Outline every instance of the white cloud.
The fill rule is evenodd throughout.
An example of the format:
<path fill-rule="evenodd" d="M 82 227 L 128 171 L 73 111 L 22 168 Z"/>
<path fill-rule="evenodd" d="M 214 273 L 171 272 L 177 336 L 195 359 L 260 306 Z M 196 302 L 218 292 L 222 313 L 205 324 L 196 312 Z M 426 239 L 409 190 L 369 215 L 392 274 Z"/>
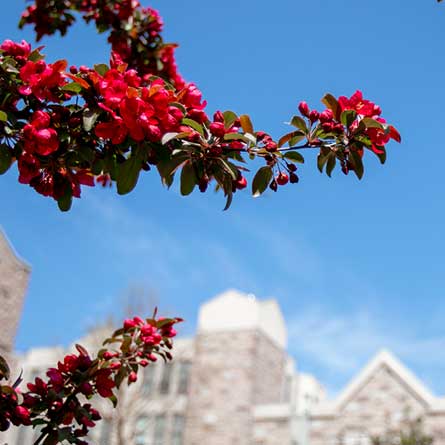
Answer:
<path fill-rule="evenodd" d="M 417 373 L 438 391 L 445 390 L 442 384 L 442 379 L 437 381 L 436 374 L 442 374 L 445 369 L 445 335 L 422 335 L 410 331 L 409 324 L 404 324 L 397 320 L 380 316 L 365 309 L 350 313 L 338 314 L 321 307 L 311 307 L 290 318 L 288 326 L 290 350 L 297 359 L 312 369 L 323 383 L 336 392 L 360 370 L 369 359 L 378 351 L 383 348 L 390 350 Z"/>

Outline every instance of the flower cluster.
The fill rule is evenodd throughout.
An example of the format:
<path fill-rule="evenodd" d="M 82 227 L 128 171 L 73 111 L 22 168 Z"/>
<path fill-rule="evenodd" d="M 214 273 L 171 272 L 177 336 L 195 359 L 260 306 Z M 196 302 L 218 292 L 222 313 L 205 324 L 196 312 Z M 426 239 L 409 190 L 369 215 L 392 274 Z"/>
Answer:
<path fill-rule="evenodd" d="M 67 68 L 67 62 L 63 60 L 50 64 L 46 63 L 38 48 L 33 51 L 28 42 L 17 43 L 7 40 L 0 47 L 0 175 L 17 161 L 20 182 L 29 185 L 42 195 L 53 197 L 61 210 L 69 210 L 73 197 L 80 197 L 82 185 L 93 186 L 96 182 L 104 186 L 116 183 L 118 194 L 128 193 L 134 188 L 142 171 L 148 171 L 155 165 L 165 185 L 170 186 L 180 171 L 180 192 L 187 196 L 197 187 L 204 193 L 212 181 L 226 195 L 228 208 L 235 192 L 247 187 L 245 155 L 250 159 L 262 158 L 266 165 L 258 170 L 252 179 L 252 194 L 257 196 L 269 188 L 275 191 L 281 186 L 299 181 L 296 164 L 305 162 L 298 149 L 311 148 L 318 150 L 317 167 L 330 175 L 338 160 L 344 173 L 354 170 L 359 178 L 363 175 L 362 157 L 365 149 L 372 150 L 383 163 L 386 157 L 385 146 L 391 139 L 401 141 L 397 131 L 382 118 L 380 109 L 357 92 L 350 98 L 327 95 L 323 100 L 328 108 L 320 113 L 302 102 L 298 108 L 302 116 L 294 116 L 290 123 L 297 129 L 276 140 L 263 131 L 255 131 L 249 117 L 228 111 L 215 113 L 212 120 L 208 117 L 201 91 L 193 84 L 186 84 L 177 71 L 174 55 L 175 44 L 163 44 L 161 34 L 163 23 L 157 11 L 142 7 L 137 0 L 49 0 L 44 2 L 38 1 L 27 8 L 20 25 L 34 24 L 38 39 L 59 31 L 63 35 L 74 20 L 73 11 L 78 11 L 87 22 L 93 21 L 100 32 L 110 31 L 109 40 L 112 47 L 110 65 L 97 65 L 92 69 L 84 66 Z"/>
<path fill-rule="evenodd" d="M 252 182 L 253 195 L 262 194 L 267 187 L 275 191 L 281 186 L 299 181 L 296 163 L 305 162 L 297 148 L 313 148 L 319 150 L 319 168 L 327 165 L 326 171 L 330 175 L 337 159 L 345 173 L 354 170 L 360 178 L 363 173 L 362 158 L 365 148 L 374 152 L 384 161 L 385 145 L 391 138 L 400 141 L 397 131 L 382 118 L 380 109 L 357 92 L 351 98 L 326 96 L 324 100 L 328 108 L 320 113 L 302 102 L 298 108 L 303 117 L 294 116 L 290 124 L 298 128 L 276 141 L 267 133 L 255 130 L 248 116 L 218 111 L 209 119 L 201 91 L 192 83 L 178 89 L 159 77 L 143 74 L 128 66 L 117 53 L 113 53 L 110 65 L 97 65 L 94 69 L 71 67 L 67 72 L 65 60 L 47 65 L 38 49 L 33 51 L 26 42 L 16 43 L 7 40 L 0 47 L 0 81 L 9 93 L 4 99 L 4 112 L 0 116 L 0 158 L 5 165 L 0 165 L 0 173 L 7 170 L 14 160 L 18 161 L 19 181 L 30 186 L 43 195 L 54 197 L 62 210 L 70 209 L 72 197 L 80 197 L 82 185 L 93 186 L 96 181 L 104 186 L 116 181 L 118 193 L 129 193 L 136 184 L 141 171 L 150 169 L 155 164 L 165 184 L 171 186 L 176 171 L 181 170 L 181 194 L 188 195 L 197 185 L 201 192 L 205 192 L 212 181 L 226 194 L 228 208 L 235 192 L 247 186 L 243 154 L 252 159 L 259 157 L 265 160 L 266 166 L 259 169 Z"/>
<path fill-rule="evenodd" d="M 97 395 L 115 402 L 114 390 L 118 388 L 126 378 L 128 385 L 137 381 L 138 366 L 144 367 L 157 360 L 158 355 L 166 360 L 171 360 L 172 339 L 177 334 L 173 326 L 182 320 L 178 318 L 172 319 L 159 318 L 143 319 L 136 317 L 125 321 L 123 326 L 104 342 L 105 348 L 98 352 L 97 358 L 93 359 L 82 346 L 76 345 L 77 352 L 66 356 L 54 368 L 50 368 L 46 373 L 47 379 L 37 377 L 34 382 L 27 383 L 27 392 L 22 393 L 14 386 L 0 386 L 0 430 L 7 430 L 11 422 L 15 425 L 39 425 L 41 429 L 41 438 L 45 438 L 45 443 L 57 443 L 61 436 L 70 443 L 81 445 L 87 444 L 84 438 L 101 418 L 101 414 L 86 401 Z"/>
<path fill-rule="evenodd" d="M 29 6 L 23 14 L 20 24 L 21 28 L 28 24 L 34 25 L 38 41 L 44 36 L 53 34 L 58 30 L 63 36 L 75 20 L 72 11 L 76 11 L 80 13 L 86 22 L 94 22 L 99 32 L 110 31 L 108 40 L 114 53 L 131 68 L 136 70 L 141 76 L 148 75 L 157 75 L 167 80 L 180 90 L 186 84 L 178 71 L 174 56 L 174 51 L 177 45 L 164 43 L 161 36 L 163 25 L 162 19 L 157 11 L 151 8 L 142 8 L 138 0 L 50 0 L 45 2 L 39 1 Z"/>

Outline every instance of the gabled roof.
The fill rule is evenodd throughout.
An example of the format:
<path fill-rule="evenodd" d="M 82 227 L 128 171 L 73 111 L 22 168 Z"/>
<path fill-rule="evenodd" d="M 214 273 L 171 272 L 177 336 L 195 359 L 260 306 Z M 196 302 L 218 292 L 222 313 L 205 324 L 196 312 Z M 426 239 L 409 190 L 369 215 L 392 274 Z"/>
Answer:
<path fill-rule="evenodd" d="M 422 403 L 429 409 L 435 410 L 439 408 L 440 400 L 435 397 L 424 384 L 389 351 L 382 349 L 362 370 L 343 390 L 334 400 L 321 404 L 313 414 L 315 415 L 326 416 L 339 412 L 368 382 L 375 373 L 383 367 L 388 368 L 411 393 Z"/>

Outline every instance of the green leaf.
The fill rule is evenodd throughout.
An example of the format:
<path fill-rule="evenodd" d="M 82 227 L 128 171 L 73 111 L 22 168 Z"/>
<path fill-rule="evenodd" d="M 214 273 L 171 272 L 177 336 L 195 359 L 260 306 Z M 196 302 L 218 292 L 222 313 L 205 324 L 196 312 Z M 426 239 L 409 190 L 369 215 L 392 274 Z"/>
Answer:
<path fill-rule="evenodd" d="M 353 123 L 357 116 L 357 112 L 354 110 L 345 110 L 341 113 L 341 117 L 340 119 L 342 124 L 349 128 L 352 123 Z"/>
<path fill-rule="evenodd" d="M 7 114 L 3 111 L 0 110 L 0 121 L 5 122 L 7 122 L 8 118 Z"/>
<path fill-rule="evenodd" d="M 305 134 L 300 130 L 297 130 L 290 133 L 284 135 L 279 139 L 278 143 L 278 147 L 281 147 L 288 142 L 290 147 L 305 138 Z M 295 141 L 292 143 L 289 141 Z"/>
<path fill-rule="evenodd" d="M 187 132 L 169 132 L 171 133 L 166 133 L 162 138 L 161 142 L 164 146 L 165 145 L 172 140 L 177 139 L 181 139 L 187 137 L 191 133 Z"/>
<path fill-rule="evenodd" d="M 232 191 L 228 191 L 230 192 L 226 193 L 226 198 L 227 196 L 225 207 L 224 206 L 223 211 L 225 211 L 229 209 L 231 205 L 233 198 L 233 193 Z"/>
<path fill-rule="evenodd" d="M 336 163 L 336 157 L 335 153 L 331 151 L 330 156 L 329 154 L 326 166 L 326 172 L 329 177 L 331 177 L 332 171 L 334 170 Z"/>
<path fill-rule="evenodd" d="M 373 151 L 373 152 L 379 159 L 381 164 L 385 164 L 387 158 L 387 154 L 385 148 L 383 147 L 379 147 L 380 150 L 384 152 L 380 153 L 377 153 Z"/>
<path fill-rule="evenodd" d="M 226 173 L 230 174 L 233 180 L 236 180 L 238 177 L 238 168 L 232 163 L 223 159 L 219 159 L 218 162 L 218 163 L 222 165 L 222 167 Z"/>
<path fill-rule="evenodd" d="M 7 145 L 5 144 L 0 144 L 0 174 L 4 174 L 10 167 L 12 163 L 12 158 L 11 151 Z"/>
<path fill-rule="evenodd" d="M 288 151 L 290 152 L 286 152 L 283 154 L 284 158 L 288 159 L 294 162 L 300 163 L 304 163 L 304 158 L 299 152 L 295 151 Z"/>
<path fill-rule="evenodd" d="M 300 134 L 296 134 L 295 136 L 291 138 L 289 142 L 289 146 L 291 147 L 297 144 L 302 140 L 306 138 L 306 136 L 305 134 L 301 134 L 301 131 Z M 298 133 L 299 133 L 299 131 L 295 132 Z"/>
<path fill-rule="evenodd" d="M 364 173 L 364 168 L 361 156 L 360 155 L 357 151 L 353 150 L 351 150 L 349 156 L 349 160 L 351 163 L 354 169 L 354 171 L 359 180 L 360 179 L 362 178 Z"/>
<path fill-rule="evenodd" d="M 204 136 L 204 131 L 202 125 L 192 119 L 188 118 L 184 118 L 182 121 L 182 124 L 190 127 L 197 131 L 197 132 L 203 136 Z"/>
<path fill-rule="evenodd" d="M 8 380 L 10 376 L 10 370 L 9 366 L 4 357 L 0 355 L 0 380 L 1 380 L 5 379 Z"/>
<path fill-rule="evenodd" d="M 322 99 L 322 103 L 326 105 L 326 107 L 332 111 L 336 120 L 339 120 L 341 112 L 341 108 L 336 98 L 332 95 L 328 93 Z"/>
<path fill-rule="evenodd" d="M 109 70 L 109 69 L 108 65 L 104 64 L 95 64 L 94 67 L 94 69 L 99 75 L 104 76 Z"/>
<path fill-rule="evenodd" d="M 238 118 L 240 119 L 241 126 L 245 133 L 247 133 L 254 134 L 254 130 L 253 125 L 249 116 L 247 115 L 242 115 Z"/>
<path fill-rule="evenodd" d="M 137 183 L 142 165 L 142 158 L 139 150 L 137 150 L 132 152 L 131 156 L 127 160 L 122 163 L 117 165 L 117 190 L 120 195 L 126 194 L 133 190 Z"/>
<path fill-rule="evenodd" d="M 68 188 L 65 193 L 57 202 L 60 210 L 65 212 L 70 210 L 72 203 L 72 191 Z"/>
<path fill-rule="evenodd" d="M 161 140 L 161 143 L 164 145 L 171 141 L 172 140 L 176 138 L 179 133 L 177 132 L 171 132 L 164 134 Z"/>
<path fill-rule="evenodd" d="M 328 160 L 330 153 L 330 151 L 326 153 L 321 150 L 317 157 L 317 164 L 318 170 L 319 170 L 321 174 L 325 165 Z"/>
<path fill-rule="evenodd" d="M 293 116 L 293 117 L 290 123 L 291 123 L 291 125 L 296 127 L 298 128 L 305 133 L 307 133 L 308 130 L 307 125 L 304 119 L 299 116 Z"/>
<path fill-rule="evenodd" d="M 186 152 L 182 152 L 168 159 L 158 162 L 157 166 L 156 166 L 163 182 L 167 187 L 170 187 L 172 183 L 172 176 L 180 165 L 185 162 L 188 158 L 188 154 Z"/>
<path fill-rule="evenodd" d="M 83 113 L 83 124 L 84 130 L 88 132 L 91 131 L 99 115 L 99 112 L 86 108 Z"/>
<path fill-rule="evenodd" d="M 267 188 L 269 184 L 272 179 L 273 175 L 272 169 L 266 166 L 265 167 L 261 167 L 255 175 L 252 184 L 252 193 L 254 197 L 260 196 Z"/>
<path fill-rule="evenodd" d="M 31 62 L 36 62 L 40 60 L 44 59 L 44 57 L 40 52 L 38 48 L 34 50 L 29 54 L 28 60 L 33 61 Z"/>
<path fill-rule="evenodd" d="M 182 169 L 181 174 L 181 182 L 180 189 L 182 196 L 186 196 L 192 193 L 197 182 L 197 179 L 194 167 L 192 163 L 188 162 Z"/>
<path fill-rule="evenodd" d="M 384 127 L 381 123 L 374 119 L 368 117 L 364 117 L 361 121 L 367 128 L 373 128 L 384 129 Z"/>
<path fill-rule="evenodd" d="M 62 89 L 64 91 L 75 93 L 77 94 L 81 92 L 83 88 L 82 87 L 79 83 L 73 82 L 71 83 L 69 83 L 63 86 Z"/>
<path fill-rule="evenodd" d="M 228 141 L 233 140 L 241 140 L 245 142 L 249 142 L 249 138 L 248 140 L 243 134 L 237 133 L 226 133 L 224 136 L 224 140 Z"/>
<path fill-rule="evenodd" d="M 112 402 L 114 408 L 116 408 L 118 403 L 118 399 L 117 398 L 114 394 L 111 396 L 107 398 Z"/>
<path fill-rule="evenodd" d="M 224 125 L 226 129 L 231 127 L 238 117 L 233 111 L 228 110 L 224 112 L 223 111 L 224 121 Z"/>

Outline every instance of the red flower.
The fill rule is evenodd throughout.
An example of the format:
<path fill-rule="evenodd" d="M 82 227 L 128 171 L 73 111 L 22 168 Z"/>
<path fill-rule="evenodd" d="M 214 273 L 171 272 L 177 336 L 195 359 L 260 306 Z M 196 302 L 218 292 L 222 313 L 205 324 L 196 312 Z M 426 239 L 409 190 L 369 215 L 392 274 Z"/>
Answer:
<path fill-rule="evenodd" d="M 122 143 L 125 139 L 128 133 L 128 131 L 124 123 L 123 119 L 119 117 L 115 117 L 112 121 L 99 123 L 95 128 L 95 135 L 104 139 L 110 139 L 112 143 L 116 145 Z"/>
<path fill-rule="evenodd" d="M 29 56 L 31 52 L 31 45 L 24 40 L 23 39 L 21 43 L 17 43 L 10 40 L 5 40 L 0 47 L 0 49 L 4 51 L 7 55 L 15 57 L 17 60 L 22 61 L 26 60 Z"/>
<path fill-rule="evenodd" d="M 124 79 L 123 75 L 119 71 L 115 69 L 110 69 L 99 83 L 99 88 L 100 92 L 104 98 L 106 105 L 107 105 L 113 108 L 117 107 L 123 99 L 127 96 L 128 84 Z M 130 73 L 130 80 L 132 79 L 132 75 Z"/>
<path fill-rule="evenodd" d="M 97 371 L 96 378 L 96 388 L 99 394 L 104 398 L 111 397 L 113 394 L 112 390 L 115 386 L 114 381 L 110 377 L 112 371 L 109 369 L 101 369 Z"/>
<path fill-rule="evenodd" d="M 62 375 L 58 369 L 52 368 L 51 368 L 46 373 L 50 380 L 49 379 L 49 383 L 53 386 L 56 391 L 60 391 L 63 387 L 64 383 L 64 379 Z"/>
<path fill-rule="evenodd" d="M 55 129 L 49 128 L 50 122 L 50 117 L 48 113 L 39 110 L 34 113 L 29 124 L 26 124 L 23 130 L 24 140 L 25 138 L 25 149 L 29 152 L 35 152 L 41 155 L 47 156 L 57 150 L 59 146 L 59 142 L 57 133 Z"/>
<path fill-rule="evenodd" d="M 63 60 L 55 62 L 56 63 L 48 65 L 42 60 L 36 62 L 28 61 L 26 63 L 20 70 L 20 78 L 25 84 L 18 89 L 20 93 L 27 96 L 33 93 L 39 100 L 47 100 L 58 101 L 57 93 L 57 89 L 61 87 L 66 83 L 65 74 L 64 72 L 68 63 Z"/>
<path fill-rule="evenodd" d="M 22 406 L 16 406 L 14 413 L 15 417 L 24 425 L 31 425 L 30 417 L 30 413 L 28 409 Z"/>
<path fill-rule="evenodd" d="M 338 100 L 340 106 L 342 111 L 351 109 L 356 111 L 360 115 L 367 117 L 371 117 L 375 118 L 381 114 L 381 108 L 368 100 L 363 99 L 362 91 L 357 90 L 349 99 L 344 96 L 340 96 Z"/>
<path fill-rule="evenodd" d="M 38 159 L 30 153 L 23 151 L 21 155 L 18 160 L 19 182 L 23 184 L 29 184 L 31 180 L 35 177 L 40 175 L 40 163 Z"/>
<path fill-rule="evenodd" d="M 154 139 L 151 137 L 153 132 L 150 126 L 156 125 L 157 121 L 153 117 L 155 113 L 153 107 L 145 102 L 140 97 L 133 97 L 129 98 L 125 98 L 120 105 L 120 112 L 122 117 L 131 137 L 136 141 L 143 141 L 147 135 L 153 142 L 160 139 Z M 161 136 L 160 131 L 159 132 L 159 136 Z"/>

